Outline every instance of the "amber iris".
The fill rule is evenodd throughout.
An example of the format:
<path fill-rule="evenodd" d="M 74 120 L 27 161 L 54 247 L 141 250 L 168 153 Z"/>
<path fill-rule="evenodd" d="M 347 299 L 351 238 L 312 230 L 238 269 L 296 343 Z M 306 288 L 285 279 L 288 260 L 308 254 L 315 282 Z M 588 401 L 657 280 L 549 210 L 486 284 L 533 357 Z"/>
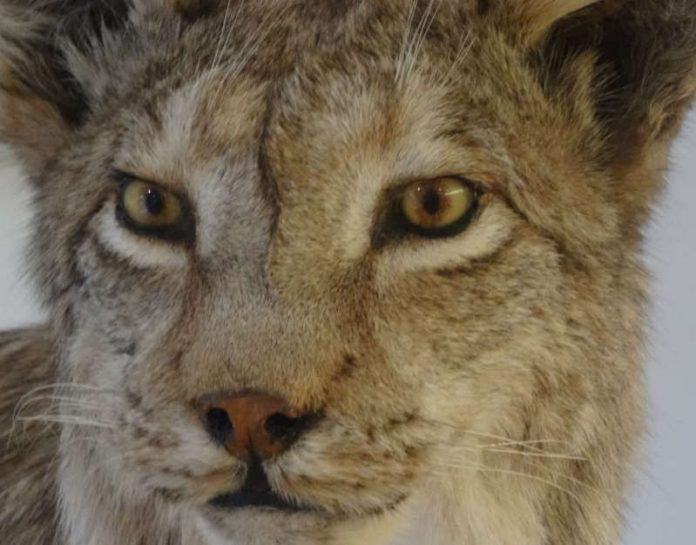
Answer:
<path fill-rule="evenodd" d="M 192 209 L 186 197 L 164 188 L 159 184 L 139 179 L 129 174 L 116 171 L 113 176 L 119 187 L 118 197 L 116 205 L 116 218 L 122 226 L 139 235 L 171 242 L 193 244 L 195 240 L 195 223 Z"/>
<path fill-rule="evenodd" d="M 401 210 L 406 220 L 413 226 L 424 231 L 439 231 L 456 225 L 461 221 L 469 216 L 476 204 L 476 191 L 467 181 L 453 177 L 443 177 L 438 179 L 416 182 L 408 186 L 403 193 L 400 202 Z"/>
<path fill-rule="evenodd" d="M 177 225 L 183 218 L 183 207 L 180 199 L 172 193 L 152 184 L 136 180 L 127 183 L 122 192 L 121 201 L 122 207 L 130 222 L 139 227 L 146 228 L 165 228 Z"/>

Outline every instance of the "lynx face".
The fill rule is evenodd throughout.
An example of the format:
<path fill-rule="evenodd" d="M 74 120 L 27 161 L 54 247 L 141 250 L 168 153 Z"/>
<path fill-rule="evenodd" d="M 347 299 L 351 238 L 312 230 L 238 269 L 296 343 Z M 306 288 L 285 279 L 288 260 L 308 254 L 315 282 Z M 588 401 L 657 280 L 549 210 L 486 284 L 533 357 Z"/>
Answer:
<path fill-rule="evenodd" d="M 663 148 L 694 89 L 693 2 L 655 2 L 677 6 L 663 24 L 683 32 L 681 65 L 668 69 L 650 56 L 639 32 L 655 13 L 629 3 L 558 2 L 558 8 L 481 2 L 132 2 L 109 11 L 64 15 L 51 2 L 36 3 L 82 37 L 88 20 L 97 17 L 100 31 L 89 40 L 62 41 L 59 58 L 31 31 L 15 36 L 0 23 L 0 50 L 8 53 L 6 86 L 13 91 L 0 94 L 0 132 L 15 143 L 38 187 L 39 218 L 33 251 L 39 283 L 52 310 L 65 382 L 76 383 L 63 409 L 62 490 L 66 533 L 89 533 L 82 518 L 91 511 L 147 505 L 164 521 L 192 517 L 209 543 L 608 543 L 615 538 L 625 467 L 641 427 L 640 351 L 643 279 L 638 265 L 639 228 L 653 199 L 664 160 Z M 621 36 L 638 64 L 659 64 L 654 84 L 621 63 L 609 36 Z M 86 493 L 89 466 L 109 494 Z M 17 3 L 0 2 L 0 9 L 28 24 Z M 19 73 L 24 64 L 43 59 L 41 76 Z M 583 25 L 592 26 L 601 37 L 580 42 Z M 54 80 L 57 62 L 74 78 Z"/>

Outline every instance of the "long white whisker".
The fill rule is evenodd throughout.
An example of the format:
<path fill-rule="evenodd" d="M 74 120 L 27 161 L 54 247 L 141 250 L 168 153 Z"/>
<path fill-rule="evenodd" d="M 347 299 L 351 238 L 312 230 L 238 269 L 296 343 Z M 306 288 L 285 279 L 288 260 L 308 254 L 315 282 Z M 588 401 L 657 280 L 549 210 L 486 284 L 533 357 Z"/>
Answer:
<path fill-rule="evenodd" d="M 516 449 L 510 449 L 492 448 L 488 445 L 478 445 L 469 447 L 460 445 L 456 446 L 448 447 L 448 452 L 455 452 L 459 449 L 467 451 L 477 451 L 503 454 L 507 454 L 524 457 L 553 459 L 579 461 L 587 461 L 585 457 L 553 453 L 537 452 L 527 452 Z"/>
<path fill-rule="evenodd" d="M 397 67 L 395 75 L 395 81 L 398 85 L 402 80 L 402 72 L 404 68 L 408 50 L 411 42 L 411 33 L 413 29 L 413 24 L 417 8 L 418 0 L 413 0 L 409 13 L 403 38 L 397 62 Z"/>
<path fill-rule="evenodd" d="M 475 41 L 470 31 L 464 37 L 457 53 L 451 65 L 443 79 L 444 82 L 449 82 L 455 71 L 463 62 L 468 56 L 473 46 Z"/>
<path fill-rule="evenodd" d="M 24 423 L 40 422 L 71 425 L 94 427 L 109 429 L 115 429 L 115 423 L 105 423 L 78 417 L 59 415 L 36 415 L 38 416 L 24 417 L 18 417 L 17 421 Z"/>
<path fill-rule="evenodd" d="M 409 74 L 413 73 L 421 50 L 428 32 L 434 22 L 439 6 L 439 0 L 430 0 L 416 30 L 407 50 L 406 57 L 404 60 L 404 69 L 400 75 L 400 84 L 404 84 Z"/>
<path fill-rule="evenodd" d="M 50 390 L 54 390 L 63 393 L 68 394 L 68 391 L 73 389 L 81 393 L 91 394 L 110 395 L 116 395 L 116 393 L 111 390 L 100 388 L 94 386 L 76 383 L 55 383 L 53 384 L 43 385 L 33 389 L 21 396 L 15 406 L 15 413 L 22 408 L 25 403 L 32 398 L 37 397 L 37 394 Z"/>
<path fill-rule="evenodd" d="M 213 58 L 209 67 L 211 73 L 216 71 L 219 66 L 224 51 L 232 32 L 228 32 L 228 28 L 230 12 L 230 6 L 231 0 L 226 0 L 225 10 L 220 35 L 218 40 Z"/>
<path fill-rule="evenodd" d="M 465 435 L 469 435 L 485 439 L 489 439 L 503 443 L 497 444 L 497 446 L 510 445 L 531 445 L 546 445 L 570 446 L 568 441 L 553 439 L 525 440 L 519 441 L 507 436 L 467 429 L 454 424 L 444 422 L 426 418 L 422 419 L 429 425 L 447 428 L 457 433 Z"/>
<path fill-rule="evenodd" d="M 582 505 L 582 499 L 576 494 L 570 490 L 548 479 L 522 472 L 506 469 L 491 468 L 483 466 L 469 465 L 446 464 L 438 467 L 443 471 L 438 472 L 437 470 L 431 472 L 434 476 L 447 477 L 451 477 L 451 473 L 443 470 L 451 469 L 458 470 L 468 470 L 483 474 L 516 476 L 522 478 L 527 479 L 549 486 L 566 494 Z"/>

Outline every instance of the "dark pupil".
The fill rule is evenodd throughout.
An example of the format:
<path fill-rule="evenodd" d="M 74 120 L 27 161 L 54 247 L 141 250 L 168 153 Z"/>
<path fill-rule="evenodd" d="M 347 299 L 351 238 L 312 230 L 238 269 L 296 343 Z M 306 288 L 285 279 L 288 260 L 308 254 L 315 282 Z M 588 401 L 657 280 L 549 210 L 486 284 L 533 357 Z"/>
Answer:
<path fill-rule="evenodd" d="M 152 215 L 158 215 L 163 212 L 164 206 L 164 200 L 160 192 L 152 188 L 148 188 L 147 192 L 144 197 L 144 201 L 145 207 L 148 213 Z"/>
<path fill-rule="evenodd" d="M 441 205 L 441 198 L 440 194 L 437 190 L 433 188 L 425 189 L 422 199 L 422 204 L 424 211 L 430 215 L 435 215 L 440 211 Z"/>

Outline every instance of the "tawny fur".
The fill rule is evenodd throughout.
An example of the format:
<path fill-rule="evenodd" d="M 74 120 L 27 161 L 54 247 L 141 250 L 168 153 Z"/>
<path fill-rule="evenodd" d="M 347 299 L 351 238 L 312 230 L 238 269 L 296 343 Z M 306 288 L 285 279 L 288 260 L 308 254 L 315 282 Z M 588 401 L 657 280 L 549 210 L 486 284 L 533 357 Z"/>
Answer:
<path fill-rule="evenodd" d="M 16 545 L 616 545 L 643 426 L 642 368 L 646 283 L 641 261 L 641 228 L 658 196 L 670 144 L 696 91 L 696 0 L 513 1 L 495 0 L 276 1 L 152 0 L 114 1 L 0 0 L 0 139 L 11 146 L 37 192 L 31 267 L 51 318 L 46 328 L 0 334 L 0 525 L 4 542 Z M 275 492 L 312 511 L 291 514 L 253 509 L 219 510 L 209 501 L 240 487 L 244 464 L 211 442 L 195 412 L 194 401 L 211 392 L 268 391 L 324 418 L 289 451 L 264 466 Z M 381 229 L 382 213 L 395 188 L 411 181 L 453 175 L 475 181 L 482 190 L 479 212 L 465 231 L 450 238 L 390 237 Z M 171 244 L 134 234 L 115 220 L 115 168 L 186 194 L 196 214 L 195 244 Z"/>

